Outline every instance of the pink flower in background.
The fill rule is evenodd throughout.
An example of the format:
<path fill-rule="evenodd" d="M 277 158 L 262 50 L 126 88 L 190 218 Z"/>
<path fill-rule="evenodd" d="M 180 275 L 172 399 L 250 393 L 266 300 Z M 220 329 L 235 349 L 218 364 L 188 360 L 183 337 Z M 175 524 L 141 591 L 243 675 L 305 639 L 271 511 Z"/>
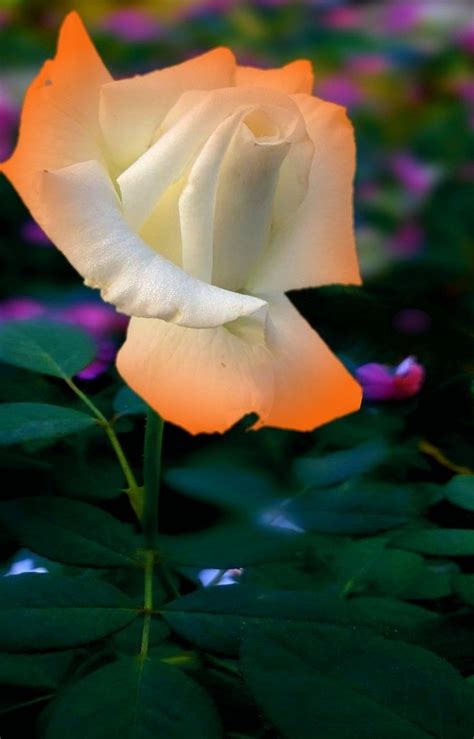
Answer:
<path fill-rule="evenodd" d="M 461 48 L 469 54 L 474 55 L 474 23 L 468 25 L 464 28 L 460 30 L 457 36 L 457 42 Z"/>
<path fill-rule="evenodd" d="M 385 55 L 375 53 L 371 54 L 367 53 L 368 54 L 359 54 L 350 56 L 347 61 L 348 69 L 358 74 L 367 75 L 377 75 L 385 72 L 391 67 L 390 62 Z"/>
<path fill-rule="evenodd" d="M 391 168 L 394 175 L 399 181 L 401 185 L 413 194 L 422 197 L 427 195 L 439 178 L 439 168 L 425 163 L 418 159 L 408 152 L 401 152 L 392 157 L 391 164 Z"/>
<path fill-rule="evenodd" d="M 0 161 L 8 157 L 13 147 L 13 135 L 18 123 L 18 109 L 10 97 L 6 89 L 0 83 Z"/>
<path fill-rule="evenodd" d="M 144 10 L 131 7 L 114 10 L 106 15 L 102 21 L 102 28 L 112 34 L 125 41 L 140 42 L 150 41 L 157 38 L 161 29 L 156 19 L 149 13 Z"/>
<path fill-rule="evenodd" d="M 86 302 L 81 302 L 61 308 L 55 315 L 59 320 L 76 325 L 80 326 L 94 336 L 100 337 L 112 333 L 125 331 L 129 319 L 125 315 L 117 313 L 114 309 L 105 304 Z"/>
<path fill-rule="evenodd" d="M 23 224 L 21 228 L 21 235 L 24 240 L 32 244 L 39 246 L 48 246 L 53 247 L 51 242 L 45 233 L 37 223 L 31 219 Z"/>
<path fill-rule="evenodd" d="M 428 330 L 431 324 L 431 318 L 425 311 L 418 309 L 403 309 L 396 314 L 393 319 L 393 325 L 395 329 L 401 333 L 416 335 L 423 333 Z"/>
<path fill-rule="evenodd" d="M 420 253 L 424 246 L 424 231 L 420 225 L 413 221 L 408 221 L 401 226 L 395 233 L 393 237 L 388 243 L 389 248 L 394 255 L 401 257 L 413 257 Z"/>
<path fill-rule="evenodd" d="M 0 9 L 0 29 L 2 29 L 8 26 L 10 22 L 11 18 L 10 12 L 7 10 L 2 9 L 1 11 Z"/>
<path fill-rule="evenodd" d="M 390 3 L 383 9 L 382 26 L 385 31 L 389 33 L 406 33 L 416 27 L 422 18 L 423 12 L 423 4 L 418 0 L 397 0 Z"/>
<path fill-rule="evenodd" d="M 359 85 L 344 75 L 340 74 L 336 74 L 320 81 L 316 88 L 316 95 L 328 101 L 342 105 L 349 108 L 360 105 L 364 98 L 364 94 Z"/>
<path fill-rule="evenodd" d="M 404 360 L 395 368 L 377 363 L 370 363 L 360 366 L 356 371 L 356 376 L 363 389 L 364 400 L 375 401 L 403 400 L 415 396 L 421 390 L 425 377 L 425 368 L 417 362 L 415 357 L 410 356 Z"/>
<path fill-rule="evenodd" d="M 361 13 L 359 9 L 347 7 L 339 7 L 329 11 L 325 17 L 324 23 L 327 27 L 337 29 L 351 29 L 360 28 L 362 25 Z"/>
<path fill-rule="evenodd" d="M 27 297 L 16 297 L 5 300 L 0 305 L 0 321 L 21 320 L 27 320 L 41 317 L 47 313 L 47 308 L 40 302 Z"/>

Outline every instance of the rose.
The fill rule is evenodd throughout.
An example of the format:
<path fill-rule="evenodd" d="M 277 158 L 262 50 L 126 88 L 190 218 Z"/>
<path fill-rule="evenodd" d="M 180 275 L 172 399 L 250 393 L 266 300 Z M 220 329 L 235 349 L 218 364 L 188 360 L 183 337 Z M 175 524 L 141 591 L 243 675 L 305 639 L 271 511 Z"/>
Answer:
<path fill-rule="evenodd" d="M 132 317 L 126 342 L 118 355 L 118 369 L 128 384 L 165 418 L 193 432 L 223 431 L 247 413 L 258 413 L 261 425 L 307 430 L 359 407 L 360 387 L 284 295 L 287 290 L 327 284 L 359 282 L 352 223 L 353 132 L 342 108 L 311 96 L 312 74 L 309 62 L 297 61 L 278 69 L 263 70 L 237 66 L 230 50 L 219 48 L 180 65 L 114 82 L 100 59 L 75 12 L 62 25 L 56 59 L 47 62 L 28 90 L 24 104 L 18 145 L 11 159 L 1 166 L 42 228 L 92 288 L 99 288 L 104 299 Z"/>

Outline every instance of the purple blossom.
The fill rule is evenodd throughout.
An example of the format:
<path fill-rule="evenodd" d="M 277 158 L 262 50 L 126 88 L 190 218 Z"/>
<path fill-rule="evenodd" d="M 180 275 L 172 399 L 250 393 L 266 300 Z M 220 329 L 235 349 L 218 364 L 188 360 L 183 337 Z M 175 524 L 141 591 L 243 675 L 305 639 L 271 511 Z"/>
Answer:
<path fill-rule="evenodd" d="M 439 177 L 439 172 L 438 168 L 427 164 L 418 159 L 409 152 L 400 152 L 393 156 L 391 162 L 391 168 L 394 175 L 399 181 L 401 185 L 413 194 L 422 197 L 427 195 Z"/>
<path fill-rule="evenodd" d="M 402 361 L 397 367 L 391 367 L 377 363 L 370 363 L 360 366 L 356 371 L 356 376 L 363 389 L 364 400 L 378 401 L 403 400 L 414 396 L 419 393 L 425 378 L 425 368 L 417 362 L 415 357 L 410 356 Z"/>
<path fill-rule="evenodd" d="M 363 91 L 358 84 L 342 74 L 335 74 L 320 81 L 316 88 L 316 94 L 325 100 L 339 104 L 349 108 L 360 105 L 364 97 Z"/>
<path fill-rule="evenodd" d="M 469 54 L 474 56 L 474 23 L 470 23 L 464 28 L 460 30 L 457 36 L 457 42 L 461 48 Z"/>
<path fill-rule="evenodd" d="M 0 162 L 8 158 L 13 147 L 13 135 L 18 123 L 18 109 L 11 99 L 6 89 L 0 85 Z"/>
<path fill-rule="evenodd" d="M 389 33 L 405 33 L 410 31 L 418 25 L 422 17 L 423 11 L 423 7 L 419 0 L 396 0 L 387 5 L 383 10 L 382 25 L 384 30 Z"/>
<path fill-rule="evenodd" d="M 52 244 L 48 237 L 38 224 L 31 219 L 23 223 L 21 230 L 21 235 L 24 240 L 32 244 L 39 246 L 52 246 Z"/>
<path fill-rule="evenodd" d="M 26 297 L 15 297 L 3 301 L 0 305 L 0 321 L 21 320 L 27 320 L 41 317 L 46 315 L 48 309 L 41 303 L 33 299 Z"/>
<path fill-rule="evenodd" d="M 154 16 L 141 8 L 126 7 L 115 10 L 106 15 L 103 19 L 102 24 L 103 29 L 112 34 L 125 41 L 138 42 L 144 42 L 152 40 L 156 38 L 160 35 L 161 28 Z"/>
<path fill-rule="evenodd" d="M 424 231 L 420 225 L 413 221 L 408 221 L 401 226 L 395 233 L 389 244 L 390 249 L 395 256 L 404 257 L 414 257 L 422 251 L 424 244 Z"/>
<path fill-rule="evenodd" d="M 417 335 L 425 332 L 431 326 L 431 318 L 425 311 L 418 309 L 403 309 L 396 314 L 393 319 L 393 325 L 396 330 L 402 333 L 413 335 Z"/>
<path fill-rule="evenodd" d="M 337 29 L 349 29 L 360 28 L 362 25 L 362 19 L 360 10 L 356 8 L 346 7 L 340 7 L 330 10 L 325 17 L 324 22 L 327 27 Z"/>

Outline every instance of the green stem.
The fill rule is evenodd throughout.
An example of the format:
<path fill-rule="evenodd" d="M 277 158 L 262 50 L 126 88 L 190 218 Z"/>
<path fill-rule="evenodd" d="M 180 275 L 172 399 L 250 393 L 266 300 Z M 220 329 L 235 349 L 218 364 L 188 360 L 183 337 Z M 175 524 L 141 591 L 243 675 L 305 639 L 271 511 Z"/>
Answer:
<path fill-rule="evenodd" d="M 158 505 L 161 469 L 161 457 L 164 422 L 153 410 L 149 409 L 146 424 L 144 455 L 144 493 L 142 523 L 146 549 L 154 550 L 158 526 Z"/>
<path fill-rule="evenodd" d="M 145 660 L 148 654 L 153 604 L 153 581 L 155 554 L 154 550 L 147 550 L 145 554 L 144 596 L 144 619 L 140 655 L 140 659 Z"/>
<path fill-rule="evenodd" d="M 123 473 L 128 485 L 127 492 L 132 506 L 138 518 L 141 518 L 142 506 L 142 492 L 136 480 L 130 465 L 112 425 L 102 413 L 88 397 L 77 386 L 72 379 L 65 377 L 64 380 L 71 389 L 92 412 L 105 432 L 115 453 Z"/>

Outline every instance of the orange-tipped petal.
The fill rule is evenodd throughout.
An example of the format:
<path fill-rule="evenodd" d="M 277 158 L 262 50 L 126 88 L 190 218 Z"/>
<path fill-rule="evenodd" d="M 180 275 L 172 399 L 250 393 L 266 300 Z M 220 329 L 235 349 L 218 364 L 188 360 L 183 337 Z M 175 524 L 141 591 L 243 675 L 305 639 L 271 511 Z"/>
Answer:
<path fill-rule="evenodd" d="M 118 355 L 117 366 L 124 380 L 163 417 L 193 433 L 224 432 L 246 414 L 256 412 L 260 419 L 256 427 L 264 425 L 306 431 L 359 408 L 361 400 L 360 387 L 318 335 L 300 315 L 285 296 L 271 296 L 266 338 L 244 327 L 240 330 L 229 327 L 195 330 L 172 325 L 159 320 L 132 318 L 125 343 Z"/>
<path fill-rule="evenodd" d="M 311 94 L 314 83 L 314 77 L 311 63 L 307 60 L 296 60 L 280 68 L 266 69 L 261 69 L 249 66 L 238 66 L 236 72 L 236 85 L 241 86 L 256 86 L 274 89 L 290 94 L 301 93 Z"/>
<path fill-rule="evenodd" d="M 331 284 L 361 284 L 354 235 L 353 212 L 353 181 L 355 166 L 355 146 L 353 129 L 343 107 L 305 95 L 296 95 L 292 98 L 298 105 L 305 119 L 309 135 L 314 145 L 314 154 L 309 175 L 308 187 L 304 201 L 291 217 L 286 219 L 275 231 L 273 240 L 247 286 L 252 292 L 281 291 Z"/>
<path fill-rule="evenodd" d="M 28 88 L 24 102 L 21 118 L 19 139 L 15 151 L 9 160 L 1 165 L 1 169 L 8 177 L 36 219 L 42 223 L 42 208 L 39 193 L 39 174 L 46 170 L 58 169 L 79 162 L 94 159 L 103 160 L 99 142 L 98 103 L 100 87 L 111 80 L 77 13 L 72 12 L 64 20 L 61 29 L 55 58 L 46 62 L 40 72 Z"/>

